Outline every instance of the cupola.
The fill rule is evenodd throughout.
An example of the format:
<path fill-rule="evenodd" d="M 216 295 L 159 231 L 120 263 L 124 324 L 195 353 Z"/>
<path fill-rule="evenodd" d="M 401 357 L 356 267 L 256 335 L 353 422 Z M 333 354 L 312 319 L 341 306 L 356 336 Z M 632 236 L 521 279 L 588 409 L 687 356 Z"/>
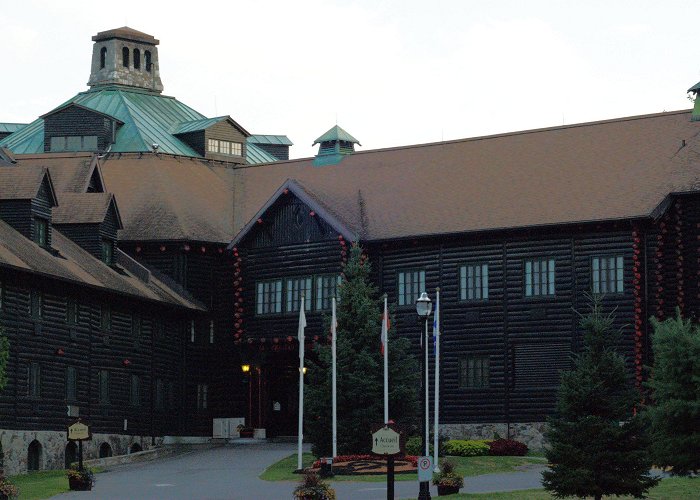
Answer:
<path fill-rule="evenodd" d="M 698 83 L 689 89 L 688 88 L 688 93 L 692 93 L 694 101 L 694 108 L 691 117 L 691 121 L 700 121 L 700 101 L 699 97 L 700 91 L 700 82 Z"/>
<path fill-rule="evenodd" d="M 163 87 L 159 74 L 159 70 L 157 46 L 160 42 L 152 36 L 125 26 L 123 27 L 101 32 L 91 38 L 94 42 L 92 58 L 91 74 L 88 84 L 91 88 L 110 85 L 121 85 L 140 88 L 159 93 L 163 92 Z"/>
<path fill-rule="evenodd" d="M 354 153 L 354 144 L 361 145 L 359 141 L 339 126 L 335 125 L 321 136 L 314 141 L 313 145 L 320 144 L 319 151 L 314 160 L 314 165 L 319 166 L 339 163 L 345 156 Z"/>

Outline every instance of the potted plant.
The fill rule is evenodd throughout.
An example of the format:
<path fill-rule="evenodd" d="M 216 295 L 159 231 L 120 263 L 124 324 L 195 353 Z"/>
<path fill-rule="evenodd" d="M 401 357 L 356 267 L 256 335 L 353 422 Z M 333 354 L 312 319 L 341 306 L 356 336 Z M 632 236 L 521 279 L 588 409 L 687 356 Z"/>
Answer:
<path fill-rule="evenodd" d="M 464 480 L 462 476 L 458 475 L 455 471 L 455 465 L 451 461 L 447 460 L 441 464 L 441 471 L 435 474 L 433 478 L 433 484 L 437 486 L 439 496 L 454 494 L 458 493 L 464 484 Z"/>
<path fill-rule="evenodd" d="M 311 472 L 307 472 L 296 488 L 293 493 L 294 498 L 298 500 L 336 500 L 336 495 L 335 490 L 315 473 Z"/>
<path fill-rule="evenodd" d="M 65 471 L 69 481 L 69 486 L 71 490 L 86 491 L 91 490 L 94 483 L 94 474 L 92 470 L 88 468 L 83 468 L 82 470 L 72 467 Z"/>
<path fill-rule="evenodd" d="M 18 488 L 8 480 L 5 478 L 0 476 L 0 500 L 7 500 L 17 498 L 19 494 Z"/>
<path fill-rule="evenodd" d="M 242 424 L 237 425 L 237 429 L 241 438 L 252 438 L 254 435 L 254 428 L 252 427 L 246 426 Z"/>

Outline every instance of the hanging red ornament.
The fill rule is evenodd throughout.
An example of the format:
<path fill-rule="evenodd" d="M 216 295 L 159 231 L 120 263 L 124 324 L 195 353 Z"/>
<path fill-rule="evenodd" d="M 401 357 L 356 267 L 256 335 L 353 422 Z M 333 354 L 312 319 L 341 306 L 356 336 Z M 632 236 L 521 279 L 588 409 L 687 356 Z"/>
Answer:
<path fill-rule="evenodd" d="M 262 224 L 263 223 L 263 219 L 262 218 L 258 218 L 257 221 L 258 224 Z"/>
<path fill-rule="evenodd" d="M 165 245 L 162 245 L 159 247 L 161 252 L 164 252 L 166 249 Z"/>
<path fill-rule="evenodd" d="M 135 249 L 137 253 L 140 253 L 142 250 L 141 246 L 136 246 L 136 249 Z"/>
<path fill-rule="evenodd" d="M 309 212 L 309 215 L 312 217 L 314 217 L 316 214 L 313 210 Z"/>

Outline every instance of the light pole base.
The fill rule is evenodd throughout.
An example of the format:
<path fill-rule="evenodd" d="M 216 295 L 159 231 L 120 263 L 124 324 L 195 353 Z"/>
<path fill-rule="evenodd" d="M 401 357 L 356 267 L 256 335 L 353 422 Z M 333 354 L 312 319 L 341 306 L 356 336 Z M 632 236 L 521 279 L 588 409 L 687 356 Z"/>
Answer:
<path fill-rule="evenodd" d="M 420 482 L 420 489 L 419 491 L 418 500 L 430 500 L 431 498 L 429 484 L 429 482 Z"/>

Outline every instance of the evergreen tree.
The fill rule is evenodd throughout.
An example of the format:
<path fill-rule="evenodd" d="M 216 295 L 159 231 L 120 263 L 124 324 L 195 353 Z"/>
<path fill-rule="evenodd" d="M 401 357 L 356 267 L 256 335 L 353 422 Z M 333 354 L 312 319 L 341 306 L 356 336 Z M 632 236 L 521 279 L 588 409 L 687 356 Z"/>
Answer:
<path fill-rule="evenodd" d="M 613 316 L 602 314 L 600 301 L 593 299 L 590 313 L 581 317 L 580 323 L 584 333 L 584 351 L 576 358 L 574 370 L 562 373 L 555 418 L 550 418 L 546 437 L 552 447 L 545 453 L 550 463 L 550 470 L 543 472 L 543 484 L 555 497 L 576 496 L 581 497 L 592 496 L 598 500 L 604 495 L 630 495 L 641 497 L 659 481 L 648 474 L 651 464 L 639 417 L 633 415 L 633 409 L 639 400 L 638 392 L 628 381 L 623 357 L 614 350 L 620 335 L 612 330 Z"/>
<path fill-rule="evenodd" d="M 338 454 L 368 453 L 371 449 L 371 425 L 383 422 L 383 360 L 380 350 L 380 338 L 383 303 L 378 299 L 377 289 L 370 282 L 370 265 L 358 244 L 354 245 L 344 269 L 344 277 L 338 289 L 339 296 L 337 308 L 337 396 Z M 313 445 L 312 450 L 316 456 L 328 456 L 332 453 L 331 364 L 331 346 L 319 346 L 317 350 L 317 361 L 312 364 L 307 375 L 307 386 L 305 390 L 306 435 Z M 393 328 L 389 331 L 389 398 L 390 418 L 405 426 L 414 424 L 418 409 L 417 398 L 419 383 L 417 363 L 410 351 L 410 342 L 406 339 L 397 338 Z"/>
<path fill-rule="evenodd" d="M 646 409 L 645 413 L 650 425 L 652 444 L 652 456 L 656 465 L 672 468 L 671 473 L 677 475 L 686 475 L 700 470 L 700 330 L 688 320 L 682 320 L 679 310 L 675 319 L 668 319 L 662 322 L 652 319 L 654 330 L 652 338 L 654 357 L 654 365 L 649 385 L 651 389 L 654 404 Z"/>

